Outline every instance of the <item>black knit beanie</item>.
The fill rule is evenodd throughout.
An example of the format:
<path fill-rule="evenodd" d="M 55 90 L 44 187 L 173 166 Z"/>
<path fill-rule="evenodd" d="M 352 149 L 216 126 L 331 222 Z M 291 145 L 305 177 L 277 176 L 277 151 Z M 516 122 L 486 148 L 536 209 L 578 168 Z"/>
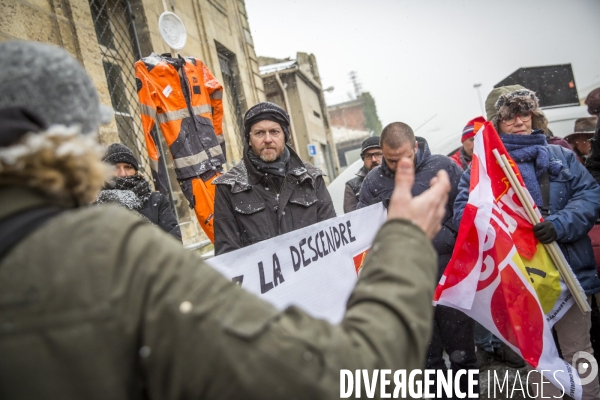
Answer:
<path fill-rule="evenodd" d="M 268 102 L 261 102 L 250 108 L 246 113 L 244 117 L 244 132 L 247 144 L 249 140 L 249 136 L 252 125 L 264 120 L 269 120 L 280 124 L 285 134 L 285 143 L 290 139 L 290 119 L 286 111 L 276 104 Z"/>
<path fill-rule="evenodd" d="M 139 169 L 139 164 L 132 151 L 126 146 L 122 144 L 118 143 L 114 143 L 110 145 L 102 158 L 102 161 L 110 164 L 115 165 L 118 163 L 127 163 L 133 166 L 137 172 Z"/>
<path fill-rule="evenodd" d="M 379 148 L 381 147 L 380 142 L 380 137 L 378 136 L 373 136 L 366 138 L 362 143 L 361 151 L 360 155 L 362 159 L 364 155 L 364 154 L 368 149 L 375 148 Z"/>

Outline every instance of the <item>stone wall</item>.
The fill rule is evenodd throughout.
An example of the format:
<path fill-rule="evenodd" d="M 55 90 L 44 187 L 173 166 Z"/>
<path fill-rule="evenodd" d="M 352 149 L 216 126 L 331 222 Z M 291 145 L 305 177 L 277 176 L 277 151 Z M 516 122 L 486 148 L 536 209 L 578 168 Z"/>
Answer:
<path fill-rule="evenodd" d="M 100 53 L 90 11 L 88 0 L 5 0 L 0 2 L 0 40 L 18 39 L 39 41 L 63 47 L 79 60 L 91 77 L 99 93 L 101 102 L 110 106 L 111 103 Z M 118 140 L 116 125 L 114 121 L 109 125 L 101 128 L 100 138 L 103 143 L 110 143 Z"/>
<path fill-rule="evenodd" d="M 164 0 L 129 0 L 142 56 L 148 56 L 151 52 L 162 53 L 171 51 L 161 39 L 158 29 L 158 19 L 166 4 L 167 10 L 176 13 L 184 22 L 188 37 L 186 45 L 180 52 L 182 56 L 192 56 L 203 60 L 219 81 L 225 84 L 219 61 L 219 52 L 229 57 L 235 70 L 235 82 L 241 114 L 258 102 L 265 100 L 263 85 L 258 69 L 258 62 L 249 26 L 244 0 Z M 93 81 L 103 104 L 111 106 L 111 100 L 103 63 L 103 58 L 93 21 L 89 0 L 1 0 L 0 5 L 0 40 L 33 40 L 56 45 L 64 48 L 81 62 Z M 233 105 L 228 97 L 224 96 L 225 117 L 223 122 L 224 132 L 227 144 L 228 169 L 241 159 L 243 143 L 240 133 L 239 121 L 234 113 Z M 185 206 L 179 189 L 175 187 L 176 201 L 181 207 L 180 222 L 187 221 L 190 228 L 184 234 L 187 243 L 196 242 L 202 238 L 203 234 Z M 109 126 L 102 127 L 99 134 L 101 142 L 105 144 L 120 141 L 116 124 L 114 120 Z M 109 0 L 116 3 L 125 0 Z"/>

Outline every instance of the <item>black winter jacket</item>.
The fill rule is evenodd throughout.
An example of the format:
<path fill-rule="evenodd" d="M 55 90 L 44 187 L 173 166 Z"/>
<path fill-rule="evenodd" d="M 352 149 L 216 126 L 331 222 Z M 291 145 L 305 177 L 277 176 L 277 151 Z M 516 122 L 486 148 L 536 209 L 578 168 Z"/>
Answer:
<path fill-rule="evenodd" d="M 179 241 L 183 240 L 178 222 L 171 208 L 167 197 L 159 192 L 152 192 L 148 200 L 138 212 L 144 216 L 153 223 L 157 225 L 166 232 L 177 238 Z"/>
<path fill-rule="evenodd" d="M 357 206 L 358 206 L 360 190 L 363 182 L 369 171 L 363 166 L 358 172 L 355 177 L 347 181 L 345 187 L 343 208 L 345 213 L 347 213 L 356 210 Z"/>
<path fill-rule="evenodd" d="M 432 242 L 438 254 L 438 273 L 440 278 L 451 257 L 453 251 L 457 233 L 452 221 L 454 200 L 458 192 L 458 186 L 463 170 L 453 161 L 449 157 L 441 155 L 431 155 L 427 142 L 424 138 L 416 137 L 419 148 L 415 160 L 415 180 L 412 190 L 412 195 L 417 196 L 429 188 L 431 179 L 436 176 L 438 171 L 444 169 L 449 175 L 451 186 L 446 212 L 440 232 L 435 236 Z M 394 187 L 394 172 L 390 170 L 384 158 L 381 165 L 371 170 L 363 182 L 359 198 L 358 210 L 359 209 L 382 201 L 387 208 Z"/>
<path fill-rule="evenodd" d="M 146 218 L 148 222 L 150 222 L 156 225 L 182 242 L 182 237 L 178 222 L 174 214 L 166 197 L 159 192 L 150 192 L 148 198 L 144 202 L 145 194 L 141 199 L 133 190 L 123 189 L 110 189 L 106 188 L 100 192 L 96 200 L 95 204 L 113 203 L 118 205 Z"/>
<path fill-rule="evenodd" d="M 217 185 L 215 200 L 215 220 L 214 224 L 215 242 L 215 254 L 219 255 L 295 230 L 335 217 L 334 207 L 322 176 L 322 171 L 308 163 L 304 163 L 289 146 L 290 160 L 286 176 L 278 195 L 268 175 L 259 172 L 249 160 L 245 150 L 244 159 L 230 171 L 220 176 L 212 182 Z"/>

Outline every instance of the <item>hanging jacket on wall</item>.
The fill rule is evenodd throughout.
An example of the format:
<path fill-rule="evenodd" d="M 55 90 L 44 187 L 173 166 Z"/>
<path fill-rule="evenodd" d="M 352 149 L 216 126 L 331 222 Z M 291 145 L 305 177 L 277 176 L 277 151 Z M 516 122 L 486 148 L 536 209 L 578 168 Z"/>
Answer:
<path fill-rule="evenodd" d="M 137 87 L 141 110 L 143 127 L 153 171 L 157 174 L 159 154 L 156 139 L 152 133 L 154 125 L 158 122 L 173 158 L 178 181 L 200 176 L 206 180 L 215 175 L 214 171 L 222 171 L 222 165 L 226 162 L 225 145 L 222 127 L 223 112 L 222 99 L 222 86 L 216 79 L 202 61 L 191 57 L 177 58 L 154 53 L 136 62 L 135 66 Z"/>
<path fill-rule="evenodd" d="M 223 114 L 222 97 L 222 86 L 216 79 L 202 61 L 191 57 L 172 58 L 169 54 L 160 55 L 153 53 L 135 63 L 136 80 L 146 143 L 157 188 L 164 190 L 168 187 L 166 172 L 159 161 L 159 152 L 154 127 L 157 122 L 173 157 L 176 175 L 183 192 L 203 229 L 211 241 L 214 241 L 213 224 L 215 189 L 211 182 L 222 173 L 222 165 L 226 163 L 225 143 L 222 127 Z"/>

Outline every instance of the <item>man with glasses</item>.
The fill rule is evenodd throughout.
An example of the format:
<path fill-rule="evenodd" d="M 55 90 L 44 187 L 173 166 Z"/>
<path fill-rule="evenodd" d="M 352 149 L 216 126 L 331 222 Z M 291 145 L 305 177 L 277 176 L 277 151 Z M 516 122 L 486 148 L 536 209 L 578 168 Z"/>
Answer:
<path fill-rule="evenodd" d="M 370 171 L 381 164 L 383 153 L 380 144 L 380 140 L 378 136 L 373 136 L 366 139 L 362 142 L 361 152 L 360 155 L 364 163 L 362 168 L 358 172 L 355 177 L 346 182 L 344 197 L 344 212 L 347 213 L 356 210 L 359 200 L 359 195 L 362 184 L 365 178 Z"/>
<path fill-rule="evenodd" d="M 273 103 L 262 102 L 249 109 L 244 118 L 245 147 L 242 161 L 228 172 L 213 181 L 217 186 L 215 202 L 215 254 L 220 255 L 334 217 L 335 213 L 331 198 L 326 188 L 322 171 L 310 164 L 302 161 L 292 148 L 286 145 L 290 135 L 290 119 L 285 110 Z"/>

